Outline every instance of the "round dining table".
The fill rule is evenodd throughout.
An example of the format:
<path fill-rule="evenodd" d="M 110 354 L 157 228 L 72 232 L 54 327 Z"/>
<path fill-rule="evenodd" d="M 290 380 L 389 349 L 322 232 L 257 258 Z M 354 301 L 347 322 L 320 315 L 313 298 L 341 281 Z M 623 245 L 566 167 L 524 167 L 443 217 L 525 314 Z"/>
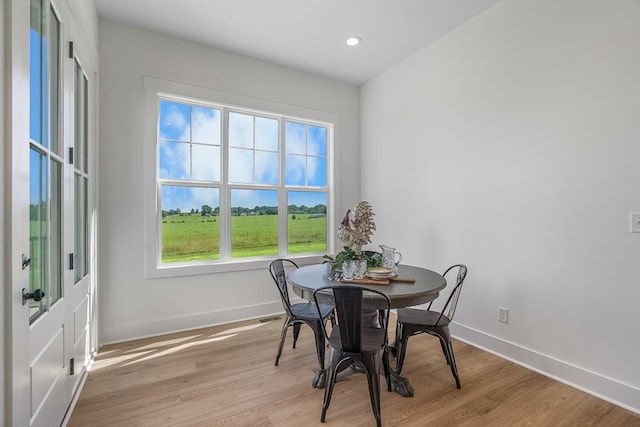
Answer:
<path fill-rule="evenodd" d="M 376 289 L 387 295 L 391 302 L 391 308 L 402 308 L 427 303 L 438 297 L 439 293 L 446 285 L 446 280 L 441 274 L 425 268 L 406 265 L 398 265 L 398 275 L 387 284 L 362 283 L 362 286 Z M 308 301 L 313 301 L 313 294 L 316 289 L 323 287 L 341 285 L 340 281 L 333 280 L 336 274 L 332 274 L 329 264 L 319 264 L 300 267 L 288 273 L 288 280 L 295 294 Z M 392 382 L 396 391 L 401 395 L 407 397 L 413 396 L 413 389 L 408 379 L 401 376 L 391 369 Z M 313 381 L 314 387 L 323 388 L 324 384 L 325 372 L 318 371 Z M 374 301 L 371 308 L 374 312 L 377 308 Z"/>
<path fill-rule="evenodd" d="M 446 285 L 446 280 L 441 274 L 425 268 L 405 265 L 399 265 L 397 278 L 392 279 L 388 285 L 370 284 L 365 283 L 361 285 L 372 287 L 385 293 L 391 299 L 391 308 L 402 308 L 427 303 L 438 297 L 439 293 Z M 329 264 L 319 264 L 301 267 L 289 273 L 288 279 L 295 293 L 302 298 L 309 301 L 313 301 L 313 292 L 320 287 L 340 284 L 340 281 L 329 280 L 332 274 Z"/>

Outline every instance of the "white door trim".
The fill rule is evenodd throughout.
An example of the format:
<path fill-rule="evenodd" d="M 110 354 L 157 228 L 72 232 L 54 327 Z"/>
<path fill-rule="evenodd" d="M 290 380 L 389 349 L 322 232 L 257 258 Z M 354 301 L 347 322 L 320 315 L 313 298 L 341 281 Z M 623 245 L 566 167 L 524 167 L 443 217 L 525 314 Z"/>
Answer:
<path fill-rule="evenodd" d="M 9 356 L 7 378 L 9 395 L 5 398 L 8 425 L 28 425 L 30 418 L 30 392 L 28 362 L 29 358 L 28 346 L 29 328 L 29 305 L 22 305 L 21 288 L 29 288 L 28 270 L 21 268 L 22 254 L 29 254 L 29 248 L 27 222 L 18 218 L 28 218 L 29 193 L 23 190 L 29 186 L 28 152 L 29 107 L 29 39 L 30 3 L 23 0 L 7 0 L 9 19 L 4 19 L 7 29 L 5 33 L 9 40 L 10 49 L 8 53 L 7 80 L 11 82 L 7 87 L 7 97 L 10 110 L 8 115 L 7 126 L 9 138 L 7 157 L 9 168 L 6 175 L 8 180 L 6 199 L 12 204 L 7 223 L 7 241 L 11 242 L 8 269 L 10 276 L 10 297 L 7 303 L 10 311 L 7 342 Z"/>

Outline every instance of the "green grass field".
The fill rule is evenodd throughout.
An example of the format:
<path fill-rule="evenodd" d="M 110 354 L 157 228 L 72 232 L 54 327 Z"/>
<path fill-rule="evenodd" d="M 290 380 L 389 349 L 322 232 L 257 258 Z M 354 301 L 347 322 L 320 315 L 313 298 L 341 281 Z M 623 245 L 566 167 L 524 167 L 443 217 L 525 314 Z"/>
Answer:
<path fill-rule="evenodd" d="M 198 214 L 182 214 L 163 217 L 162 230 L 162 263 L 196 260 L 204 260 L 219 259 L 219 217 L 203 217 Z M 235 216 L 231 218 L 232 250 L 232 257 L 236 258 L 278 254 L 277 227 L 278 215 L 260 215 L 258 216 Z M 288 254 L 326 251 L 326 217 L 313 218 L 306 214 L 289 215 L 288 222 Z"/>

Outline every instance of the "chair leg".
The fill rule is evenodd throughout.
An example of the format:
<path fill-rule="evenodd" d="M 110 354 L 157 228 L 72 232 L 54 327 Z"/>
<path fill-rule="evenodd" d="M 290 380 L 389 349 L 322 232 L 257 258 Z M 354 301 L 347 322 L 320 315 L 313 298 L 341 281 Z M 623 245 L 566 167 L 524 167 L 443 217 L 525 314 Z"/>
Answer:
<path fill-rule="evenodd" d="M 338 369 L 338 365 L 341 360 L 342 353 L 332 348 L 331 353 L 331 358 L 328 370 L 327 378 L 325 384 L 325 390 L 322 410 L 321 417 L 321 422 L 324 423 L 326 418 L 326 414 L 331 400 L 333 390 L 336 380 Z"/>
<path fill-rule="evenodd" d="M 387 391 L 390 392 L 392 391 L 391 378 L 390 369 L 389 350 L 390 349 L 386 348 L 383 351 L 383 360 L 382 358 L 383 364 L 383 371 L 384 375 L 387 385 Z"/>
<path fill-rule="evenodd" d="M 447 326 L 446 327 L 438 328 L 434 331 L 440 340 L 445 357 L 450 367 L 452 373 L 456 382 L 457 389 L 460 389 L 461 387 L 460 381 L 455 360 L 452 342 L 450 332 Z"/>
<path fill-rule="evenodd" d="M 443 353 L 445 357 L 446 361 L 448 365 L 451 365 L 451 361 L 449 356 L 449 352 L 447 350 L 446 344 L 444 339 L 442 337 L 438 336 L 442 350 Z"/>
<path fill-rule="evenodd" d="M 368 383 L 372 409 L 378 427 L 381 427 L 380 392 L 380 386 L 379 382 L 380 370 L 380 365 L 378 357 L 378 354 L 371 354 L 362 358 L 365 366 Z"/>
<path fill-rule="evenodd" d="M 283 348 L 285 341 L 287 330 L 290 325 L 291 318 L 288 315 L 283 324 L 283 325 L 281 333 L 281 337 L 276 357 L 275 362 L 275 366 L 278 366 L 279 360 L 281 356 Z"/>
<path fill-rule="evenodd" d="M 398 324 L 397 328 L 396 343 L 395 342 L 396 350 L 396 373 L 400 374 L 403 367 L 406 351 L 407 346 L 409 337 L 402 324 Z"/>
<path fill-rule="evenodd" d="M 456 386 L 459 390 L 461 387 L 461 385 L 458 373 L 454 355 L 453 348 L 452 344 L 450 340 L 448 340 L 447 345 L 449 355 L 448 358 L 450 361 L 450 368 L 456 382 Z"/>
<path fill-rule="evenodd" d="M 322 320 L 313 323 L 309 325 L 313 329 L 315 337 L 317 356 L 319 364 L 321 370 L 324 370 L 325 366 L 325 339 L 324 334 L 322 328 Z"/>
<path fill-rule="evenodd" d="M 293 326 L 294 330 L 293 337 L 293 348 L 295 348 L 299 336 L 301 325 L 300 323 L 294 323 Z"/>
<path fill-rule="evenodd" d="M 394 340 L 393 344 L 390 347 L 390 352 L 393 357 L 397 357 L 398 351 L 398 343 L 400 340 L 402 326 L 397 318 L 396 320 L 396 326 Z"/>

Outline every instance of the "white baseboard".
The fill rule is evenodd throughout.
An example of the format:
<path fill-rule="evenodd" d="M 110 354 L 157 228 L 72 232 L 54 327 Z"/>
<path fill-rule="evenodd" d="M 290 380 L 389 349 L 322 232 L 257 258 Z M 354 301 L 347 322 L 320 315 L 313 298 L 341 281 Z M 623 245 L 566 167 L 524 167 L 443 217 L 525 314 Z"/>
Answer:
<path fill-rule="evenodd" d="M 453 322 L 451 326 L 451 333 L 454 338 L 491 353 L 590 394 L 633 412 L 640 414 L 640 389 L 633 386 L 574 365 L 485 333 L 464 325 Z"/>
<path fill-rule="evenodd" d="M 264 317 L 283 313 L 282 303 L 278 300 L 273 302 L 205 313 L 201 313 L 177 318 L 161 319 L 102 328 L 100 333 L 101 341 L 100 345 L 115 343 L 195 329 Z"/>

